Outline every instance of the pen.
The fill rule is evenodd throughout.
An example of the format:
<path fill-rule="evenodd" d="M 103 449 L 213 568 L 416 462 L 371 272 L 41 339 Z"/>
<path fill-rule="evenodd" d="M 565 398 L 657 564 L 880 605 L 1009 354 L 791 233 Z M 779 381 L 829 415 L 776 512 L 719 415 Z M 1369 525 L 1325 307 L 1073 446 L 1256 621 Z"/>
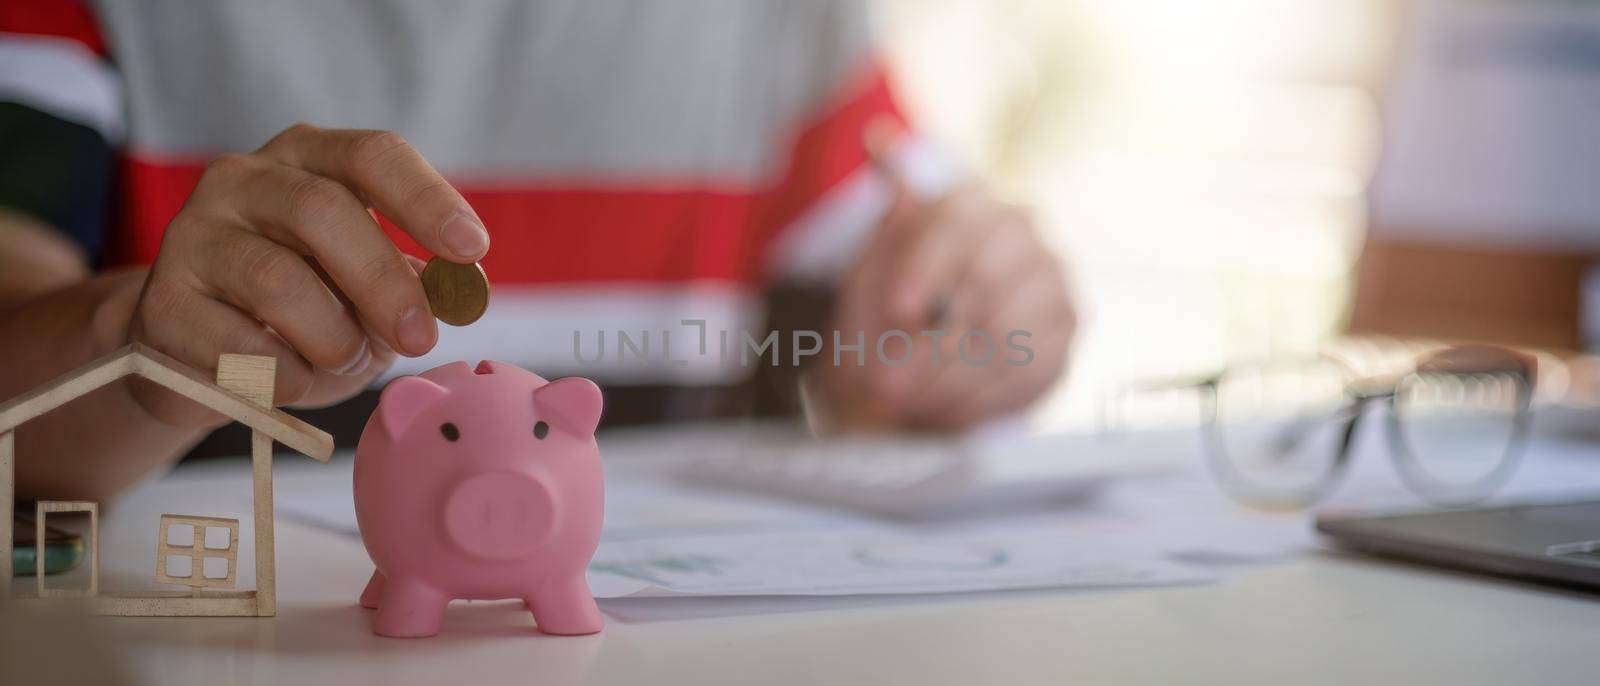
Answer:
<path fill-rule="evenodd" d="M 868 159 L 874 170 L 890 189 L 890 202 L 885 216 L 901 211 L 907 211 L 936 203 L 942 198 L 918 192 L 909 181 L 894 154 L 906 139 L 906 131 L 898 122 L 886 116 L 880 115 L 872 120 L 863 128 L 862 139 Z M 952 297 L 947 293 L 938 293 L 929 304 L 923 324 L 936 328 L 950 321 Z"/>

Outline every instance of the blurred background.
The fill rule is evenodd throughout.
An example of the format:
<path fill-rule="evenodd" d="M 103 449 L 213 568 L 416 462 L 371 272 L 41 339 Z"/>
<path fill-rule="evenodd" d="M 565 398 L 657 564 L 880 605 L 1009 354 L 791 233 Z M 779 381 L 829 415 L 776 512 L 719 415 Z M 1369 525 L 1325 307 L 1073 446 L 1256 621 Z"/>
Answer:
<path fill-rule="evenodd" d="M 881 23 L 904 103 L 915 119 L 1015 200 L 1032 205 L 1055 247 L 1067 258 L 1084 319 L 1069 378 L 1035 416 L 1045 428 L 1091 426 L 1106 395 L 1133 380 L 1211 372 L 1232 361 L 1304 354 L 1345 335 L 1492 341 L 1567 352 L 1585 348 L 1582 283 L 1600 237 L 1600 125 L 1600 2 L 1466 0 L 1118 0 L 891 0 L 881 6 Z"/>

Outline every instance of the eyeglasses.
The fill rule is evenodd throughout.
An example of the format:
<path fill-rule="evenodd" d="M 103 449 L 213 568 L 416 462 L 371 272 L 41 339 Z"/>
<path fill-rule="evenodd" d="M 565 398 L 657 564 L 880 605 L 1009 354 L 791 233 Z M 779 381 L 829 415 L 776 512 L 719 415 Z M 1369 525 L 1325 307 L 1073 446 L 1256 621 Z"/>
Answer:
<path fill-rule="evenodd" d="M 1336 358 L 1326 356 L 1232 366 L 1211 377 L 1162 385 L 1166 390 L 1195 389 L 1200 395 L 1203 442 L 1208 465 L 1227 494 L 1248 505 L 1268 509 L 1300 509 L 1319 503 L 1336 489 L 1351 465 L 1351 448 L 1370 405 L 1386 405 L 1389 453 L 1405 486 L 1424 500 L 1438 505 L 1461 505 L 1478 501 L 1494 493 L 1514 472 L 1528 433 L 1534 377 L 1533 359 L 1510 350 L 1486 346 L 1454 346 L 1423 355 L 1409 372 L 1364 378 Z"/>

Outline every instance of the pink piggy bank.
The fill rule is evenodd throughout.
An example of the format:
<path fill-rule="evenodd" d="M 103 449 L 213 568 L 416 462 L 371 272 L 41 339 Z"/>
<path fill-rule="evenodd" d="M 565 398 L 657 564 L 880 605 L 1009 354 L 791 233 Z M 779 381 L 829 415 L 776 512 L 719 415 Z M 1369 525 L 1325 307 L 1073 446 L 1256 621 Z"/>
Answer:
<path fill-rule="evenodd" d="M 594 434 L 603 402 L 597 385 L 584 378 L 566 378 L 551 382 L 513 365 L 484 360 L 475 369 L 460 361 L 390 382 L 358 443 L 354 473 L 354 497 L 360 533 L 376 569 L 361 598 L 361 605 L 377 610 L 373 631 L 388 637 L 423 637 L 438 634 L 448 601 L 521 598 L 544 633 L 568 635 L 596 633 L 604 624 L 586 581 L 585 570 L 597 546 L 602 526 L 603 474 Z"/>

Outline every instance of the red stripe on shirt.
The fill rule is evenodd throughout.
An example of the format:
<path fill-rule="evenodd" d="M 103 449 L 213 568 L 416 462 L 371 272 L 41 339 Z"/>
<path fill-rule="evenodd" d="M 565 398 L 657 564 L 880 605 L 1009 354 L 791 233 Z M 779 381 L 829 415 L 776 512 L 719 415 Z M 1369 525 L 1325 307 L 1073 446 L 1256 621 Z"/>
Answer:
<path fill-rule="evenodd" d="M 671 191 L 566 189 L 486 190 L 457 187 L 490 230 L 492 251 L 481 261 L 486 273 L 497 283 L 749 281 L 756 276 L 749 267 L 753 260 L 740 253 L 754 195 L 694 190 Z M 383 225 L 403 251 L 424 256 L 427 252 L 386 220 Z"/>
<path fill-rule="evenodd" d="M 480 188 L 456 186 L 491 231 L 491 250 L 481 264 L 495 283 L 634 282 L 674 282 L 696 280 L 749 281 L 757 276 L 752 270 L 753 258 L 741 253 L 756 194 L 723 191 L 521 188 Z M 157 162 L 130 158 L 124 161 L 122 213 L 126 225 L 112 251 L 118 263 L 148 264 L 156 258 L 163 230 L 191 192 L 204 170 L 202 162 Z M 383 227 L 404 252 L 424 257 L 430 253 L 386 219 Z"/>
<path fill-rule="evenodd" d="M 870 120 L 884 114 L 903 121 L 881 69 L 876 66 L 831 98 L 833 105 L 797 132 L 781 182 L 769 189 L 618 187 L 595 189 L 553 182 L 518 188 L 491 182 L 478 187 L 471 183 L 456 185 L 491 232 L 491 251 L 482 263 L 493 282 L 504 284 L 607 282 L 759 281 L 763 253 L 778 232 L 866 162 L 860 134 Z M 121 225 L 111 251 L 114 262 L 144 264 L 154 261 L 164 230 L 204 173 L 202 160 L 160 160 L 132 154 L 123 160 Z M 387 220 L 383 225 L 403 251 L 421 256 L 429 254 Z"/>
<path fill-rule="evenodd" d="M 862 134 L 868 124 L 882 116 L 905 127 L 907 120 L 895 101 L 883 64 L 874 61 L 856 78 L 846 81 L 820 114 L 799 130 L 793 143 L 788 165 L 781 182 L 760 207 L 758 244 L 769 245 L 777 233 L 789 226 L 805 211 L 868 161 Z"/>
<path fill-rule="evenodd" d="M 102 58 L 107 58 L 107 50 L 98 25 L 91 10 L 82 3 L 71 0 L 4 0 L 0 5 L 0 32 L 18 34 L 48 36 L 67 38 L 80 43 Z"/>

